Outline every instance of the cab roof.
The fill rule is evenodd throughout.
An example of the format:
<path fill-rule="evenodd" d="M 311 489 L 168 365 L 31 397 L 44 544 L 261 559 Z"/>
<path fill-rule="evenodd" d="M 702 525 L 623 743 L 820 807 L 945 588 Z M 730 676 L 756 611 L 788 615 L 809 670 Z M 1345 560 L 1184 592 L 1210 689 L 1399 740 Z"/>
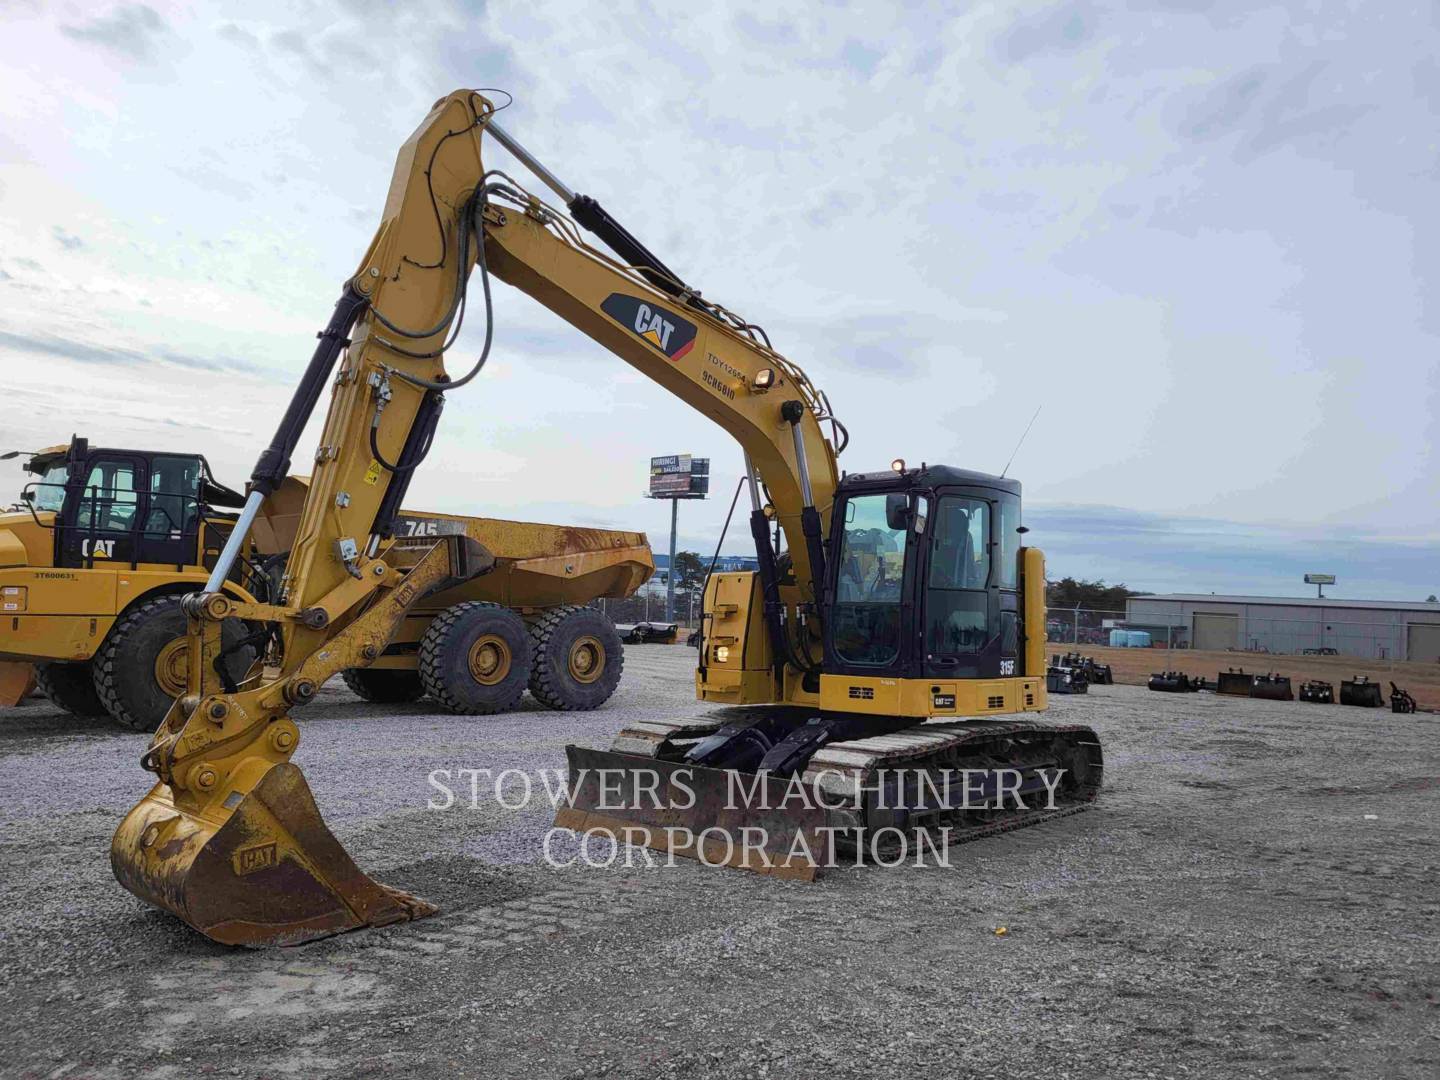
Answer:
<path fill-rule="evenodd" d="M 944 465 L 923 464 L 917 468 L 909 468 L 902 475 L 890 469 L 876 472 L 847 474 L 842 481 L 841 488 L 879 486 L 886 483 L 893 490 L 906 490 L 910 488 L 985 487 L 996 489 L 1019 497 L 1022 489 L 1021 482 L 1015 479 Z"/>

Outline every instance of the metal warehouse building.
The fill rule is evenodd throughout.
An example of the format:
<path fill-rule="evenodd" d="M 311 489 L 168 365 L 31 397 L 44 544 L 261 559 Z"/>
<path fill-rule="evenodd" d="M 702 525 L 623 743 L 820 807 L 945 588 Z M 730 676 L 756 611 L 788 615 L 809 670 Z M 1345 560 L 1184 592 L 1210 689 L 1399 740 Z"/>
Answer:
<path fill-rule="evenodd" d="M 1440 604 L 1379 601 L 1183 594 L 1132 596 L 1127 602 L 1127 626 L 1150 631 L 1158 643 L 1169 642 L 1173 647 L 1215 650 L 1236 649 L 1288 654 L 1331 649 L 1340 654 L 1376 659 L 1440 661 Z"/>

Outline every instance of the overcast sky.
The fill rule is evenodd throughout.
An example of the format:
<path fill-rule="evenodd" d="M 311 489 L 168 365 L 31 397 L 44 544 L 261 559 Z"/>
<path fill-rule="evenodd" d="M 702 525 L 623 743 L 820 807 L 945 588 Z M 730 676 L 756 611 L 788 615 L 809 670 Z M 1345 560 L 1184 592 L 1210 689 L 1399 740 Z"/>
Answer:
<path fill-rule="evenodd" d="M 572 187 L 596 197 L 690 282 L 757 323 L 825 389 L 854 438 L 841 463 L 853 471 L 883 467 L 894 455 L 999 472 L 1037 405 L 1044 409 L 1013 464 L 1053 576 L 1102 577 L 1143 589 L 1305 594 L 1304 570 L 1338 573 L 1337 596 L 1418 599 L 1440 590 L 1440 490 L 1435 453 L 1440 362 L 1440 4 L 1157 1 L 1128 3 L 574 5 L 522 3 L 107 4 L 9 1 L 0 10 L 0 359 L 6 380 L 0 444 L 25 450 L 84 433 L 97 443 L 203 450 L 223 480 L 240 485 L 272 430 L 340 289 L 376 227 L 396 151 L 438 96 L 458 87 L 502 87 L 515 95 L 506 126 Z M 643 528 L 664 548 L 667 507 L 640 499 L 651 454 L 710 455 L 715 498 L 682 506 L 682 546 L 710 550 L 738 475 L 739 452 L 726 435 L 521 294 L 499 285 L 495 352 L 483 378 L 450 398 L 435 452 L 412 486 L 411 505 L 477 514 Z M 477 349 L 480 320 L 472 319 L 449 364 L 462 372 Z M 725 548 L 746 551 L 743 526 Z"/>

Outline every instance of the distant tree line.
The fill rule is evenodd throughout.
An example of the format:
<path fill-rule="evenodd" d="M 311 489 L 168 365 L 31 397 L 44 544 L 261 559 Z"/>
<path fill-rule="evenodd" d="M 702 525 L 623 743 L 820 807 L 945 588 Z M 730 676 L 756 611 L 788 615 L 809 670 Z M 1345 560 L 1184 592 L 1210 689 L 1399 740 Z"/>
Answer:
<path fill-rule="evenodd" d="M 1047 583 L 1046 596 L 1047 606 L 1053 610 L 1078 608 L 1110 612 L 1125 612 L 1128 597 L 1144 594 L 1128 589 L 1125 584 L 1108 585 L 1102 580 L 1090 581 L 1067 577 Z"/>

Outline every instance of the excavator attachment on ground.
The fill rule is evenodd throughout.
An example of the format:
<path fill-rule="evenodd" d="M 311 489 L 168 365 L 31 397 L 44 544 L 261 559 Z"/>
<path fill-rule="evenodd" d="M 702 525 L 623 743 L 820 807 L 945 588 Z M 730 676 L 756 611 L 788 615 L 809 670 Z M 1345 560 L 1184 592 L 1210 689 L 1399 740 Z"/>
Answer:
<path fill-rule="evenodd" d="M 1294 700 L 1291 678 L 1272 672 L 1253 675 L 1250 694 L 1252 698 L 1267 700 Z"/>
<path fill-rule="evenodd" d="M 143 900 L 171 912 L 208 937 L 229 945 L 286 946 L 367 926 L 380 926 L 430 915 L 436 908 L 421 899 L 374 882 L 359 869 L 324 823 L 304 775 L 288 760 L 299 744 L 299 729 L 287 715 L 289 708 L 310 702 L 326 679 L 378 655 L 417 599 L 454 587 L 494 566 L 493 556 L 469 537 L 455 535 L 437 539 L 398 541 L 365 569 L 373 591 L 368 609 L 284 677 L 247 679 L 246 689 L 224 687 L 221 629 L 228 614 L 256 608 L 211 591 L 186 597 L 192 661 L 188 692 L 177 700 L 155 734 L 141 763 L 160 779 L 124 819 L 111 842 L 111 862 L 117 881 Z"/>
<path fill-rule="evenodd" d="M 1370 680 L 1368 676 L 1357 674 L 1350 679 L 1341 681 L 1340 700 L 1341 705 L 1371 708 L 1381 707 L 1383 703 L 1382 692 L 1379 684 Z"/>
<path fill-rule="evenodd" d="M 424 917 L 437 910 L 425 901 L 377 883 L 362 872 L 326 826 L 300 769 L 284 762 L 265 769 L 249 792 L 232 791 L 218 806 L 190 812 L 177 804 L 169 786 L 160 782 L 125 819 L 112 844 L 112 865 L 118 881 L 137 896 L 169 911 L 211 939 L 229 945 L 291 945 L 368 926 L 379 926 Z"/>

